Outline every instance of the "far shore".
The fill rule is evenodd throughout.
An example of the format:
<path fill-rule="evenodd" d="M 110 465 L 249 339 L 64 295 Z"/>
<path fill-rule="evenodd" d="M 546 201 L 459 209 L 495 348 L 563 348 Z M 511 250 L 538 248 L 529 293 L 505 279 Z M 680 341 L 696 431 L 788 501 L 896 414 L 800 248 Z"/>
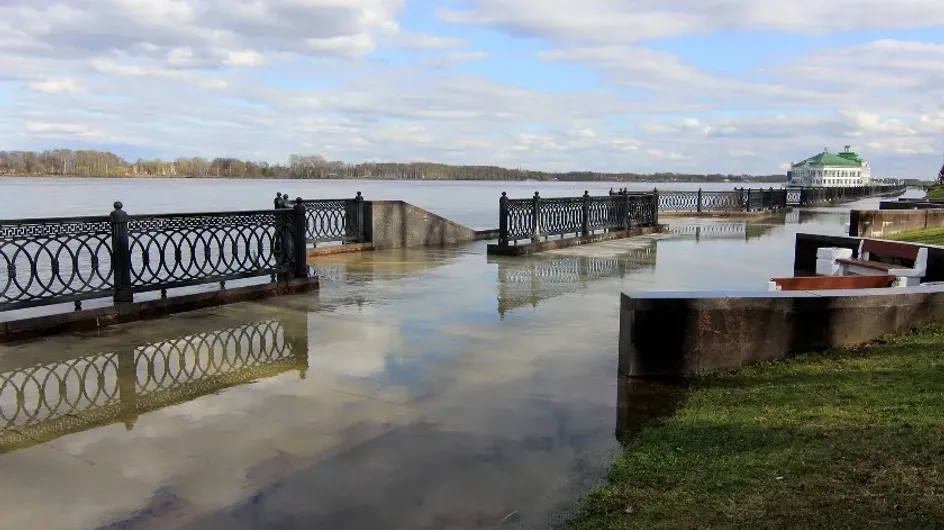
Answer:
<path fill-rule="evenodd" d="M 444 178 L 412 179 L 377 177 L 312 178 L 284 177 L 235 177 L 210 175 L 202 176 L 158 175 L 114 175 L 110 176 L 54 175 L 49 174 L 35 175 L 20 175 L 0 174 L 0 178 L 13 178 L 24 179 L 43 178 L 113 180 L 127 179 L 154 180 L 178 179 L 183 180 L 304 180 L 327 181 L 353 180 L 376 181 L 395 181 L 464 182 L 561 182 L 584 183 L 601 183 L 619 185 L 635 184 L 698 183 L 725 184 L 725 183 L 751 185 L 778 186 L 787 181 L 752 180 L 636 180 L 597 179 L 577 180 L 543 179 L 478 179 L 460 178 L 448 179 Z"/>

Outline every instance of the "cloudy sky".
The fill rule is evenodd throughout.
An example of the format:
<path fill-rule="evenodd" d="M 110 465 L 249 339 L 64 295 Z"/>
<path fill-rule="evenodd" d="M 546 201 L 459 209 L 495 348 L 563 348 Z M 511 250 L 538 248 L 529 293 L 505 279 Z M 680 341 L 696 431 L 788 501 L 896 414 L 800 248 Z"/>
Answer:
<path fill-rule="evenodd" d="M 834 150 L 851 143 L 870 161 L 877 176 L 935 176 L 944 153 L 944 1 L 931 0 L 361 0 L 1 0 L 0 13 L 0 149 L 108 147 L 125 156 L 232 156 L 278 162 L 295 152 L 345 160 L 424 160 L 551 169 L 772 173 L 827 146 Z"/>

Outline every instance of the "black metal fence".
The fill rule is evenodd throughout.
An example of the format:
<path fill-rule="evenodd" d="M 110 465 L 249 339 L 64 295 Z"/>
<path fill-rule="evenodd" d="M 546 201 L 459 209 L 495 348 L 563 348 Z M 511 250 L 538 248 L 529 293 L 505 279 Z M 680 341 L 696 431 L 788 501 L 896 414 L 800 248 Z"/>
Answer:
<path fill-rule="evenodd" d="M 306 240 L 307 210 L 299 199 L 291 208 L 252 211 L 129 216 L 118 201 L 108 217 L 51 218 L 14 220 L 0 220 L 0 311 L 73 302 L 77 311 L 84 300 L 111 296 L 116 303 L 131 302 L 136 292 L 159 291 L 165 298 L 168 289 L 219 282 L 223 288 L 226 281 L 269 275 L 272 280 L 307 277 Z"/>
<path fill-rule="evenodd" d="M 592 197 L 585 191 L 583 197 L 541 198 L 537 191 L 531 199 L 509 199 L 504 191 L 499 202 L 499 245 L 506 246 L 527 239 L 535 242 L 553 235 L 568 235 L 587 236 L 601 230 L 626 230 L 639 227 L 652 226 L 658 223 L 658 196 L 653 193 L 628 194 Z"/>
<path fill-rule="evenodd" d="M 858 199 L 873 196 L 887 195 L 904 192 L 908 187 L 901 185 L 879 185 L 881 186 L 806 188 L 788 188 L 792 195 L 789 199 L 797 201 L 790 203 L 801 206 L 813 206 Z"/>
<path fill-rule="evenodd" d="M 240 322 L 221 328 L 197 332 L 88 356 L 27 366 L 0 373 L 0 454 L 96 426 L 122 421 L 130 430 L 139 415 L 215 392 L 224 388 L 295 370 L 304 378 L 308 367 L 307 346 L 307 326 L 304 316 L 290 318 L 298 321 L 276 319 Z"/>
<path fill-rule="evenodd" d="M 772 188 L 763 189 L 739 188 L 723 191 L 705 191 L 701 189 L 688 191 L 670 190 L 658 190 L 659 210 L 666 213 L 741 212 L 753 212 L 783 209 L 789 206 L 813 206 L 905 191 L 905 186 L 863 186 L 865 187 L 823 188 Z M 613 195 L 622 195 L 626 192 L 620 192 Z"/>
<path fill-rule="evenodd" d="M 329 199 L 301 200 L 305 210 L 305 227 L 306 241 L 314 245 L 325 242 L 356 243 L 362 243 L 366 241 L 365 224 L 365 201 L 360 191 L 353 199 Z M 291 207 L 286 195 L 278 193 L 274 201 L 275 207 L 280 208 Z"/>
<path fill-rule="evenodd" d="M 660 201 L 659 206 L 660 211 L 668 213 L 737 212 L 751 212 L 786 208 L 788 202 L 786 189 L 761 189 L 737 188 L 733 190 L 719 191 L 705 191 L 701 189 L 690 191 L 675 191 L 663 190 L 658 192 Z"/>

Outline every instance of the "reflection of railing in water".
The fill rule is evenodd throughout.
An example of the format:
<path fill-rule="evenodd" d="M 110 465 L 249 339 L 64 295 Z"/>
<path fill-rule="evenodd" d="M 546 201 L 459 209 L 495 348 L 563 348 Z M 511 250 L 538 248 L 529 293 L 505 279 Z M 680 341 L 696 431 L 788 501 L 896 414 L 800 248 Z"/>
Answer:
<path fill-rule="evenodd" d="M 738 239 L 746 241 L 764 236 L 777 226 L 770 224 L 746 223 L 711 223 L 709 224 L 685 225 L 673 225 L 669 228 L 671 233 L 678 235 L 693 236 L 697 243 L 703 240 L 733 240 Z"/>
<path fill-rule="evenodd" d="M 526 306 L 535 307 L 541 300 L 572 293 L 584 287 L 587 282 L 606 278 L 623 277 L 626 273 L 643 268 L 655 266 L 657 246 L 653 245 L 642 249 L 637 249 L 614 257 L 604 258 L 581 256 L 572 256 L 534 259 L 526 261 L 497 261 L 499 289 L 498 312 L 502 317 L 509 310 Z"/>
<path fill-rule="evenodd" d="M 198 333 L 108 353 L 31 366 L 0 374 L 0 454 L 22 447 L 54 439 L 64 435 L 115 422 L 123 422 L 130 431 L 140 414 L 187 401 L 233 386 L 297 369 L 303 378 L 307 367 L 307 339 L 304 322 L 291 326 L 280 320 L 266 320 L 237 325 L 204 333 Z"/>

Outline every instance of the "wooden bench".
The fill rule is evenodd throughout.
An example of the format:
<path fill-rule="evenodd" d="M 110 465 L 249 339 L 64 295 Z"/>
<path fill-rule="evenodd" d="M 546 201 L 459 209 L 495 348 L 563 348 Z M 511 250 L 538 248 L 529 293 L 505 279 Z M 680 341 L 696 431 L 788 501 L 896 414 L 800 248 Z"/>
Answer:
<path fill-rule="evenodd" d="M 835 260 L 840 266 L 842 275 L 889 275 L 902 278 L 905 286 L 915 286 L 920 284 L 920 280 L 926 273 L 928 249 L 920 246 L 884 240 L 865 239 L 860 244 L 858 255 L 859 259 L 841 259 Z"/>

